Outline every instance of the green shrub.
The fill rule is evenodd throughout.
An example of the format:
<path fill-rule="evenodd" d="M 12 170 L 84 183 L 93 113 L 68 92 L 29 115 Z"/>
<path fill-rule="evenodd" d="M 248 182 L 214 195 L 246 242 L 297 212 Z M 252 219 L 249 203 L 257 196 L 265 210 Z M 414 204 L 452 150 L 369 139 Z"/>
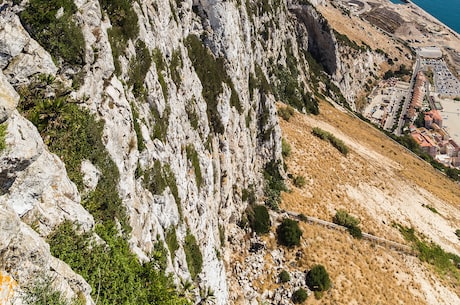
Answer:
<path fill-rule="evenodd" d="M 279 275 L 278 277 L 280 282 L 282 283 L 286 283 L 290 281 L 291 279 L 290 275 L 286 270 L 282 270 Z"/>
<path fill-rule="evenodd" d="M 24 114 L 37 128 L 51 152 L 57 154 L 66 165 L 66 169 L 69 177 L 77 186 L 80 191 L 84 191 L 83 176 L 80 169 L 83 160 L 88 160 L 100 170 L 101 176 L 95 190 L 82 196 L 82 205 L 98 220 L 111 220 L 115 218 L 119 220 L 125 230 L 129 230 L 125 209 L 118 194 L 117 188 L 119 180 L 118 168 L 109 155 L 102 141 L 103 121 L 97 121 L 94 115 L 90 114 L 88 110 L 81 109 L 77 104 L 65 97 L 50 99 L 43 99 L 44 91 L 35 88 L 32 94 L 21 98 L 20 108 Z M 24 102 L 24 98 L 29 99 Z"/>
<path fill-rule="evenodd" d="M 292 296 L 292 301 L 297 304 L 303 303 L 306 299 L 307 299 L 308 295 L 306 290 L 302 288 L 300 288 L 295 291 L 294 292 Z"/>
<path fill-rule="evenodd" d="M 455 232 L 456 236 L 460 239 L 460 229 L 457 229 Z"/>
<path fill-rule="evenodd" d="M 278 226 L 277 230 L 277 234 L 278 242 L 282 245 L 289 247 L 297 246 L 300 245 L 300 237 L 302 236 L 302 232 L 298 226 L 298 222 L 287 218 L 285 218 L 282 223 Z"/>
<path fill-rule="evenodd" d="M 353 227 L 348 227 L 347 229 L 351 236 L 355 238 L 360 239 L 363 237 L 362 232 L 360 228 L 356 226 L 351 226 Z"/>
<path fill-rule="evenodd" d="M 161 116 L 159 112 L 154 106 L 150 106 L 151 114 L 151 118 L 153 119 L 153 123 L 152 138 L 162 140 L 160 141 L 165 142 L 166 140 L 167 135 L 169 126 L 170 108 L 167 106 L 163 112 Z"/>
<path fill-rule="evenodd" d="M 253 207 L 249 207 L 247 212 L 248 220 L 250 226 L 252 230 L 258 234 L 264 234 L 269 232 L 270 230 L 271 224 L 270 217 L 268 211 L 266 207 L 262 205 L 257 205 Z"/>
<path fill-rule="evenodd" d="M 307 273 L 306 278 L 306 283 L 310 290 L 315 291 L 325 291 L 329 289 L 331 285 L 331 282 L 328 274 L 324 266 L 320 265 L 316 265 Z"/>
<path fill-rule="evenodd" d="M 194 130 L 198 130 L 199 128 L 199 117 L 197 112 L 195 109 L 194 104 L 195 106 L 195 101 L 193 100 L 191 101 L 190 101 L 185 105 L 185 109 L 187 114 L 188 119 L 191 125 Z"/>
<path fill-rule="evenodd" d="M 284 107 L 280 107 L 278 110 L 279 117 L 280 115 L 285 121 L 289 121 L 292 116 L 295 112 L 294 108 L 288 105 L 289 106 Z"/>
<path fill-rule="evenodd" d="M 290 156 L 292 150 L 290 145 L 283 137 L 282 139 L 282 154 L 284 158 L 286 158 Z"/>
<path fill-rule="evenodd" d="M 5 141 L 6 136 L 7 124 L 5 121 L 4 123 L 0 124 L 0 152 L 1 152 L 6 149 L 6 139 Z"/>
<path fill-rule="evenodd" d="M 85 53 L 85 41 L 81 30 L 72 17 L 78 9 L 72 0 L 51 0 L 47 1 L 35 0 L 30 0 L 25 9 L 19 14 L 21 21 L 25 28 L 35 40 L 49 51 L 55 61 L 61 58 L 65 62 L 71 65 L 83 65 Z M 60 8 L 64 9 L 63 14 L 60 18 L 56 18 L 56 14 Z"/>
<path fill-rule="evenodd" d="M 248 204 L 252 205 L 256 203 L 256 196 L 255 192 L 254 187 L 253 185 L 250 185 L 248 189 L 243 189 L 242 192 L 242 201 L 244 202 L 248 202 Z"/>
<path fill-rule="evenodd" d="M 437 210 L 437 209 L 430 205 L 422 204 L 422 206 L 428 209 L 432 212 L 436 214 L 440 214 L 439 213 Z"/>
<path fill-rule="evenodd" d="M 193 167 L 195 173 L 195 177 L 198 190 L 199 189 L 200 189 L 203 183 L 203 179 L 200 164 L 199 157 L 197 152 L 193 144 L 188 144 L 186 147 L 186 152 L 187 158 L 191 163 Z"/>
<path fill-rule="evenodd" d="M 266 198 L 264 203 L 273 210 L 277 210 L 278 206 L 281 201 L 281 191 L 287 191 L 287 187 L 284 183 L 284 179 L 281 175 L 279 167 L 281 162 L 273 160 L 266 164 L 264 170 L 265 186 L 264 193 Z"/>
<path fill-rule="evenodd" d="M 182 80 L 181 76 L 180 71 L 183 67 L 183 64 L 180 50 L 174 50 L 171 57 L 170 69 L 171 73 L 171 77 L 173 81 L 176 85 L 178 87 L 180 87 Z"/>
<path fill-rule="evenodd" d="M 360 221 L 356 218 L 350 215 L 344 210 L 338 210 L 333 218 L 333 222 L 339 225 L 347 227 L 351 227 L 356 226 L 358 225 Z"/>
<path fill-rule="evenodd" d="M 201 252 L 196 240 L 195 236 L 188 230 L 185 239 L 184 250 L 189 271 L 192 279 L 195 279 L 197 275 L 201 272 L 203 264 L 203 260 Z"/>
<path fill-rule="evenodd" d="M 171 255 L 171 257 L 173 257 L 175 253 L 179 248 L 179 244 L 177 238 L 176 232 L 176 228 L 173 226 L 171 226 L 165 233 L 165 240 Z"/>
<path fill-rule="evenodd" d="M 301 175 L 298 175 L 293 178 L 293 183 L 296 187 L 301 188 L 306 185 L 306 181 L 305 177 Z"/>
<path fill-rule="evenodd" d="M 354 237 L 359 239 L 362 238 L 362 234 L 361 230 L 358 226 L 360 222 L 358 219 L 350 215 L 344 210 L 338 210 L 333 218 L 333 222 L 339 225 L 346 227 L 350 234 Z"/>
<path fill-rule="evenodd" d="M 148 189 L 152 194 L 162 195 L 168 186 L 172 194 L 175 199 L 177 206 L 180 218 L 181 220 L 183 217 L 182 213 L 181 200 L 179 196 L 176 178 L 174 174 L 171 169 L 169 164 L 162 165 L 159 160 L 155 160 L 152 168 L 146 169 L 143 174 L 143 184 L 144 188 Z"/>
<path fill-rule="evenodd" d="M 135 45 L 135 56 L 132 57 L 129 63 L 129 69 L 128 73 L 129 79 L 128 84 L 133 87 L 133 93 L 136 98 L 140 96 L 145 92 L 144 86 L 144 82 L 146 75 L 149 70 L 151 66 L 152 60 L 150 53 L 145 44 L 142 40 L 138 39 Z"/>
<path fill-rule="evenodd" d="M 134 104 L 131 104 L 131 107 L 133 119 L 133 126 L 136 134 L 137 142 L 137 147 L 139 152 L 143 151 L 146 147 L 142 136 L 141 127 L 139 123 L 139 114 Z"/>
<path fill-rule="evenodd" d="M 308 221 L 308 217 L 302 213 L 298 215 L 299 220 L 304 222 Z"/>
<path fill-rule="evenodd" d="M 343 141 L 337 138 L 332 134 L 317 127 L 312 128 L 312 134 L 318 137 L 323 140 L 325 140 L 332 144 L 335 148 L 345 156 L 347 156 L 348 152 L 348 148 Z"/>
<path fill-rule="evenodd" d="M 162 89 L 162 91 L 165 101 L 169 100 L 168 99 L 168 87 L 164 78 L 162 71 L 166 71 L 166 64 L 163 58 L 163 55 L 160 49 L 156 48 L 153 52 L 153 60 L 154 60 L 157 72 L 158 80 Z"/>
<path fill-rule="evenodd" d="M 107 31 L 110 44 L 111 44 L 112 54 L 114 59 L 115 71 L 115 75 L 121 75 L 121 70 L 119 56 L 123 55 L 129 40 L 135 40 L 137 37 L 139 32 L 138 19 L 137 15 L 133 9 L 132 4 L 133 0 L 99 0 L 100 4 L 103 10 L 108 14 L 112 27 Z"/>

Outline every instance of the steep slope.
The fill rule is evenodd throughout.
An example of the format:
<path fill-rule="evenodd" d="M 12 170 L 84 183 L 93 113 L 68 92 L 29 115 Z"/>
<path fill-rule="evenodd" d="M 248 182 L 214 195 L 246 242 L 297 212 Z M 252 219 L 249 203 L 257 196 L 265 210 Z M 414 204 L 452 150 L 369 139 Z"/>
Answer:
<path fill-rule="evenodd" d="M 355 108 L 354 100 L 365 82 L 374 79 L 383 55 L 349 42 L 332 30 L 324 18 L 309 4 L 278 1 L 205 1 L 58 0 L 48 1 L 5 1 L 0 10 L 0 62 L 2 69 L 2 121 L 6 130 L 5 147 L 1 152 L 1 196 L 2 225 L 9 226 L 8 217 L 13 210 L 20 219 L 14 223 L 22 229 L 9 234 L 18 236 L 2 245 L 0 270 L 14 289 L 5 294 L 11 303 L 19 302 L 41 282 L 51 279 L 51 290 L 62 291 L 65 298 L 92 304 L 132 303 L 137 304 L 171 302 L 184 305 L 188 299 L 203 303 L 214 298 L 217 305 L 237 302 L 239 282 L 234 286 L 233 254 L 247 249 L 241 242 L 247 232 L 236 225 L 244 219 L 248 205 L 266 202 L 276 207 L 279 194 L 267 189 L 267 168 L 276 177 L 283 177 L 281 131 L 276 114 L 275 100 L 281 100 L 304 112 L 318 113 L 317 99 L 328 99 Z M 56 275 L 54 265 L 22 262 L 8 266 L 11 250 L 30 251 L 21 240 L 24 235 L 42 246 L 44 259 L 64 267 L 67 276 Z M 255 303 L 261 296 L 251 286 L 243 288 L 243 303 Z M 164 272 L 171 272 L 176 289 Z M 289 302 L 290 295 L 283 295 L 283 302 Z M 351 195 L 358 186 L 352 185 L 349 190 Z"/>
<path fill-rule="evenodd" d="M 310 292 L 306 304 L 455 304 L 459 302 L 459 273 L 457 263 L 460 250 L 455 232 L 459 226 L 460 209 L 457 204 L 460 192 L 457 185 L 375 129 L 351 115 L 326 103 L 320 103 L 321 114 L 317 116 L 306 116 L 298 113 L 280 123 L 285 141 L 291 148 L 286 161 L 290 192 L 283 193 L 279 212 L 270 212 L 272 225 L 269 234 L 259 236 L 235 226 L 229 239 L 231 263 L 228 268 L 232 272 L 230 298 L 234 304 L 251 304 L 256 302 L 271 304 L 290 304 L 294 291 L 303 288 Z M 303 233 L 299 245 L 294 247 L 280 246 L 277 229 L 281 222 L 287 218 L 296 219 Z M 305 277 L 308 271 L 317 264 L 324 265 L 330 276 L 332 287 L 322 294 L 307 289 Z M 359 228 L 371 234 L 360 239 L 353 238 L 344 227 L 338 228 L 332 222 L 337 210 L 344 210 L 360 220 Z M 348 147 L 348 152 L 345 156 L 329 143 L 312 134 L 313 128 L 320 128 L 331 133 Z M 410 237 L 401 227 L 412 228 L 420 242 L 414 243 Z M 283 270 L 289 274 L 290 280 L 281 283 L 280 274 Z M 300 176 L 306 180 L 304 186 L 295 181 Z M 281 110 L 287 106 L 280 104 Z"/>
<path fill-rule="evenodd" d="M 361 220 L 362 231 L 393 241 L 407 243 L 394 223 L 412 228 L 447 251 L 459 255 L 460 249 L 455 231 L 459 226 L 460 211 L 457 203 L 460 193 L 457 185 L 371 127 L 355 118 L 326 104 L 321 104 L 321 114 L 317 117 L 303 117 L 297 114 L 288 121 L 281 121 L 283 134 L 293 150 L 286 163 L 293 176 L 303 175 L 308 183 L 302 188 L 292 187 L 292 192 L 284 194 L 281 207 L 287 210 L 331 221 L 337 210 L 344 209 Z M 372 244 L 367 241 L 353 239 L 345 233 L 339 233 L 314 225 L 304 225 L 305 245 L 303 263 L 309 266 L 315 263 L 325 264 L 331 272 L 335 286 L 321 303 L 366 303 L 376 300 L 386 304 L 396 304 L 401 300 L 406 304 L 455 304 L 459 301 L 458 278 L 437 274 L 436 268 L 410 255 Z M 349 147 L 350 151 L 345 157 L 328 143 L 312 135 L 311 131 L 314 126 L 332 133 Z M 328 164 L 327 169 L 320 164 Z"/>

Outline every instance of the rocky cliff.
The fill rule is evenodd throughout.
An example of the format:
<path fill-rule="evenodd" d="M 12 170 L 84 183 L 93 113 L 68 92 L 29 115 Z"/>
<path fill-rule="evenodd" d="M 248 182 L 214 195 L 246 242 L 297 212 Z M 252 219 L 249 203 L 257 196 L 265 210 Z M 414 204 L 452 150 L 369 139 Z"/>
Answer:
<path fill-rule="evenodd" d="M 99 228 L 114 225 L 141 262 L 151 261 L 158 240 L 166 243 L 166 270 L 173 273 L 175 282 L 195 281 L 192 299 L 199 301 L 214 296 L 217 304 L 231 304 L 233 299 L 228 280 L 232 270 L 226 245 L 228 237 L 242 232 L 237 225 L 250 201 L 262 202 L 268 197 L 263 172 L 267 164 L 276 164 L 282 176 L 281 135 L 274 101 L 280 100 L 304 112 L 318 113 L 317 98 L 323 98 L 351 104 L 361 88 L 361 82 L 376 69 L 374 63 L 380 60 L 371 50 L 356 49 L 352 55 L 354 68 L 341 61 L 343 54 L 349 54 L 350 46 L 341 45 L 323 18 L 307 3 L 293 3 L 275 0 L 249 1 L 117 1 L 75 0 L 41 2 L 42 1 L 5 1 L 0 10 L 1 117 L 5 128 L 5 147 L 1 153 L 1 171 L 0 222 L 3 234 L 0 255 L 0 272 L 15 283 L 6 295 L 10 302 L 20 304 L 24 292 L 36 284 L 37 276 L 53 279 L 53 286 L 68 298 L 84 299 L 88 305 L 101 296 L 100 288 L 101 274 L 92 283 L 91 276 L 81 278 L 78 267 L 53 243 L 54 233 L 70 221 L 78 232 L 86 232 L 96 244 L 111 247 L 109 239 Z M 46 242 L 51 242 L 51 253 Z"/>

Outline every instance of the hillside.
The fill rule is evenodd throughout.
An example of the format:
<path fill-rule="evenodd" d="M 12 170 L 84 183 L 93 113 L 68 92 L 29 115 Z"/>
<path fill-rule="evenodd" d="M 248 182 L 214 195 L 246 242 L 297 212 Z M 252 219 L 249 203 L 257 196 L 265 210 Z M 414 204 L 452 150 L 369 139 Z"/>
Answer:
<path fill-rule="evenodd" d="M 281 208 L 330 221 L 338 209 L 344 209 L 361 220 L 362 230 L 383 238 L 402 243 L 407 243 L 397 228 L 392 225 L 396 223 L 411 227 L 450 252 L 460 254 L 458 238 L 454 233 L 460 226 L 460 210 L 458 204 L 460 197 L 460 187 L 418 159 L 371 126 L 323 102 L 320 116 L 305 116 L 296 114 L 287 121 L 281 120 L 283 135 L 292 148 L 292 154 L 287 158 L 288 171 L 294 175 L 303 175 L 308 183 L 302 188 L 291 186 L 292 192 L 284 193 Z M 324 264 L 331 273 L 335 286 L 320 303 L 359 304 L 368 303 L 372 300 L 382 304 L 456 304 L 459 300 L 458 280 L 436 275 L 435 268 L 411 256 L 383 247 L 374 245 L 367 241 L 353 239 L 348 233 L 341 233 L 315 225 L 302 225 L 305 237 L 302 263 L 308 266 L 319 263 Z M 332 133 L 349 147 L 350 151 L 346 157 L 328 143 L 312 135 L 311 131 L 314 126 Z M 426 207 L 435 208 L 436 213 Z"/>
<path fill-rule="evenodd" d="M 459 303 L 458 238 L 454 231 L 460 227 L 459 203 L 460 187 L 343 109 L 360 109 L 366 94 L 389 66 L 396 69 L 395 58 L 409 65 L 412 59 L 409 49 L 402 42 L 391 39 L 357 16 L 345 14 L 326 0 L 275 0 L 144 0 L 5 0 L 0 8 L 0 304 L 92 305 L 289 304 L 309 295 L 308 304 L 367 304 L 374 300 L 383 304 L 452 304 Z M 325 293 L 313 292 L 319 285 L 306 289 L 307 276 L 315 264 L 324 265 L 331 278 Z M 330 223 L 339 208 L 351 214 L 344 217 L 353 224 L 349 231 L 371 233 L 360 240 L 352 238 L 343 226 Z M 317 127 L 329 132 L 342 152 L 310 132 Z M 280 118 L 287 103 L 294 114 L 289 121 Z M 277 279 L 283 268 L 292 279 L 281 285 Z"/>

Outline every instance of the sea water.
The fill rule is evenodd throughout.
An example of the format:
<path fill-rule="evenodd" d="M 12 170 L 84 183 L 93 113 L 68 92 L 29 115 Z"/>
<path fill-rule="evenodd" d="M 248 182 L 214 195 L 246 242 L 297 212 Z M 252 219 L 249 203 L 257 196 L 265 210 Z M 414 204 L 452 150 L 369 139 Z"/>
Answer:
<path fill-rule="evenodd" d="M 432 0 L 413 0 L 411 1 L 420 7 L 443 23 L 460 34 L 460 0 L 444 0 L 440 1 Z"/>

